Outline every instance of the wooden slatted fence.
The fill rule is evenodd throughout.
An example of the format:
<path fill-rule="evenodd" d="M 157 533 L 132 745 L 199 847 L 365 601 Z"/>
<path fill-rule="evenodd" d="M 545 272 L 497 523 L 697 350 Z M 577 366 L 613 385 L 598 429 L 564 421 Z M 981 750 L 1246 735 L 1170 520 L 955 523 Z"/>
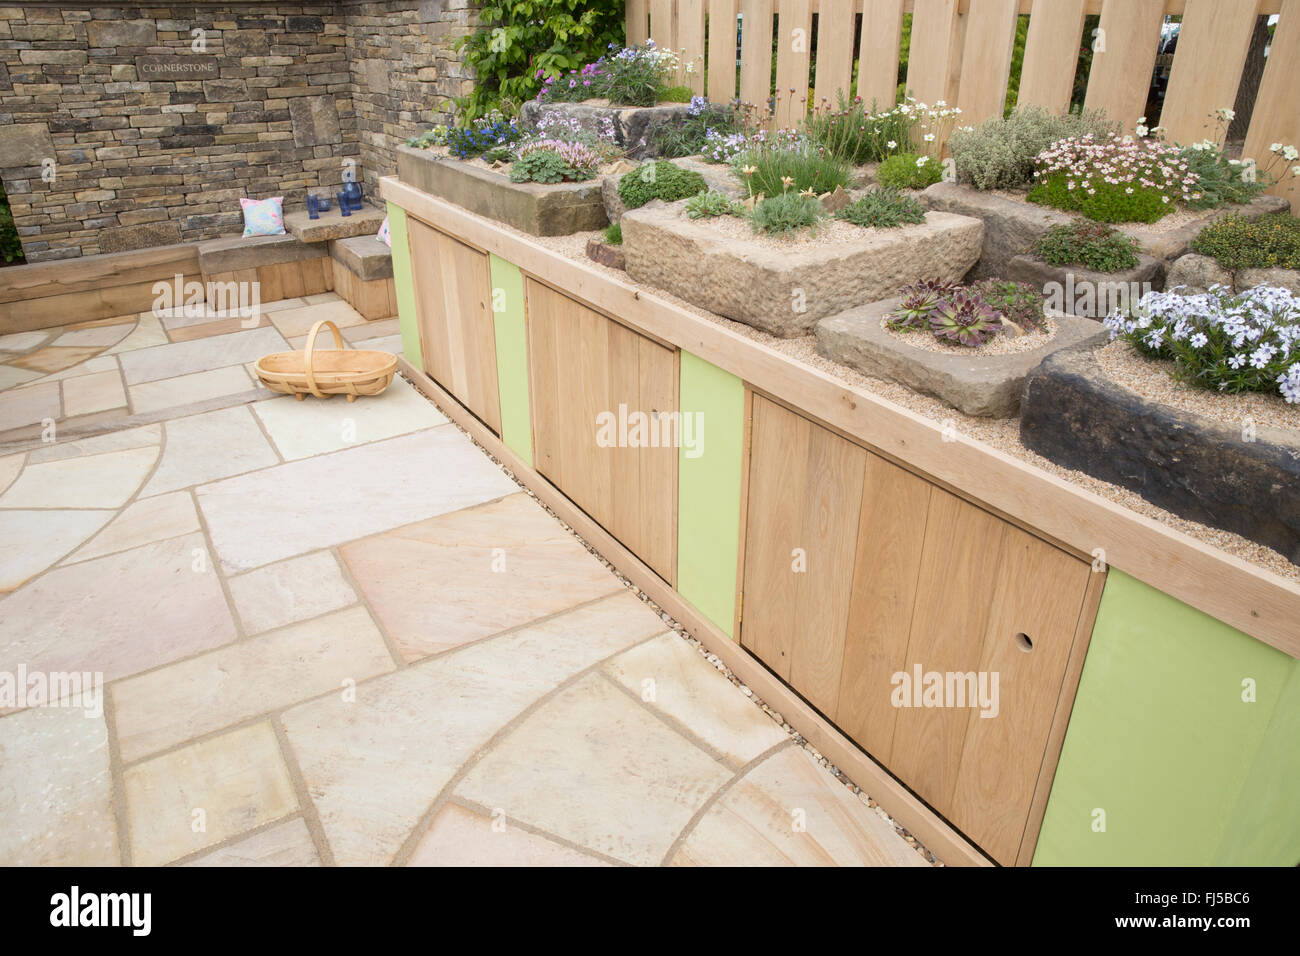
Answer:
<path fill-rule="evenodd" d="M 939 100 L 962 107 L 962 126 L 1001 114 L 1008 89 L 1018 17 L 1029 16 L 1018 102 L 1063 112 L 1070 104 L 1081 45 L 1094 48 L 1084 103 L 1089 109 L 1101 109 L 1132 131 L 1144 114 L 1165 18 L 1182 17 L 1181 33 L 1171 69 L 1162 120 L 1171 141 L 1186 143 L 1223 134 L 1209 119 L 1211 112 L 1234 105 L 1257 16 L 1279 16 L 1243 153 L 1264 166 L 1270 145 L 1300 143 L 1300 70 L 1300 0 L 627 0 L 627 42 L 651 40 L 676 50 L 696 67 L 680 79 L 717 102 L 738 99 L 770 113 L 774 127 L 795 124 L 812 104 L 837 102 L 839 92 L 884 104 L 895 101 L 903 16 L 913 17 L 905 83 L 912 95 L 931 106 Z M 1099 16 L 1099 30 L 1084 37 L 1086 16 Z M 1277 187 L 1295 192 L 1296 179 Z"/>

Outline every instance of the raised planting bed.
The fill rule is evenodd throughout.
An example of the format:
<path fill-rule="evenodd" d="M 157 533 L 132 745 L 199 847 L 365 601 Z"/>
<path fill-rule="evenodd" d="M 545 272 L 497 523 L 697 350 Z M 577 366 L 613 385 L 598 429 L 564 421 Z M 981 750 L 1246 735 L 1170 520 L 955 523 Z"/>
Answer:
<path fill-rule="evenodd" d="M 1293 562 L 1300 562 L 1300 431 L 1256 424 L 1252 435 L 1244 420 L 1236 425 L 1145 397 L 1121 385 L 1103 367 L 1097 352 L 1086 346 L 1057 351 L 1038 366 L 1028 378 L 1021 416 L 1020 440 L 1029 448 L 1059 465 L 1086 473 L 1134 491 L 1147 500 L 1182 517 L 1236 533 L 1277 550 Z"/>
<path fill-rule="evenodd" d="M 1111 273 L 1095 272 L 1079 266 L 1055 266 L 1026 253 L 1011 257 L 1002 274 L 1004 278 L 1038 287 L 1049 300 L 1049 307 L 1072 316 L 1099 320 L 1116 307 L 1126 308 L 1148 291 L 1164 289 L 1166 268 L 1164 261 L 1139 253 L 1139 264 L 1135 268 Z"/>
<path fill-rule="evenodd" d="M 546 184 L 532 182 L 514 183 L 502 169 L 494 169 L 480 161 L 464 161 L 436 151 L 399 145 L 397 171 L 400 181 L 454 203 L 470 211 L 538 236 L 559 236 L 603 228 L 608 222 L 601 191 L 601 177 L 581 182 Z"/>
<path fill-rule="evenodd" d="M 661 127 L 679 125 L 687 119 L 690 103 L 666 103 L 648 107 L 633 107 L 612 105 L 603 99 L 580 102 L 541 102 L 530 100 L 520 108 L 519 120 L 521 129 L 527 132 L 533 131 L 544 114 L 554 112 L 578 121 L 584 128 L 596 133 L 612 129 L 614 142 L 625 150 L 630 159 L 654 158 L 660 155 L 654 144 L 654 132 Z"/>
<path fill-rule="evenodd" d="M 919 197 L 931 209 L 979 218 L 985 223 L 984 246 L 972 277 L 1010 276 L 1011 260 L 1028 252 L 1035 242 L 1053 226 L 1069 223 L 1074 217 L 1070 214 L 1045 206 L 1029 203 L 1024 197 L 1027 193 L 1011 191 L 981 191 L 965 184 L 942 182 L 926 188 Z M 1247 204 L 1200 211 L 1181 210 L 1154 224 L 1128 224 L 1117 227 L 1138 241 L 1140 252 L 1167 264 L 1188 252 L 1192 241 L 1207 224 L 1228 215 L 1239 215 L 1251 220 L 1289 209 L 1290 203 L 1283 197 L 1264 195 Z"/>
<path fill-rule="evenodd" d="M 1097 323 L 1071 316 L 1049 317 L 1050 333 L 1034 333 L 1024 339 L 1024 344 L 1042 343 L 1020 351 L 995 352 L 986 348 L 936 348 L 929 332 L 896 333 L 884 328 L 884 319 L 900 305 L 899 297 L 871 303 L 821 320 L 814 326 L 819 354 L 881 380 L 893 381 L 941 400 L 968 415 L 995 418 L 1013 417 L 1018 413 L 1026 378 L 1050 353 L 1081 344 L 1092 348 L 1104 341 L 1108 333 Z"/>
<path fill-rule="evenodd" d="M 657 201 L 622 215 L 623 245 L 629 277 L 673 294 L 696 306 L 784 338 L 808 333 L 820 319 L 893 294 L 904 285 L 925 278 L 961 279 L 979 257 L 984 227 L 977 219 L 945 213 L 929 213 L 923 223 L 891 229 L 865 229 L 839 222 L 823 226 L 816 234 L 784 239 L 755 235 L 747 223 L 732 216 L 695 220 L 686 217 L 682 203 L 664 204 Z"/>

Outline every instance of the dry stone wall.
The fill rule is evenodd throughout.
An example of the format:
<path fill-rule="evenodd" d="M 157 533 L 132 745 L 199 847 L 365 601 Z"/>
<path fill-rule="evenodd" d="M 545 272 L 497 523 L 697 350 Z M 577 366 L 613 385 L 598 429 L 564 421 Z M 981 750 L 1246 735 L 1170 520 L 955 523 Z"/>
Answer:
<path fill-rule="evenodd" d="M 468 82 L 452 43 L 476 26 L 473 0 L 388 0 L 384 2 L 287 3 L 261 2 L 116 6 L 31 3 L 0 7 L 0 174 L 28 262 L 150 247 L 231 234 L 243 227 L 238 199 L 285 195 L 287 205 L 300 204 L 308 190 L 336 191 L 350 165 L 374 195 L 379 177 L 395 171 L 395 145 L 434 122 L 445 122 Z"/>

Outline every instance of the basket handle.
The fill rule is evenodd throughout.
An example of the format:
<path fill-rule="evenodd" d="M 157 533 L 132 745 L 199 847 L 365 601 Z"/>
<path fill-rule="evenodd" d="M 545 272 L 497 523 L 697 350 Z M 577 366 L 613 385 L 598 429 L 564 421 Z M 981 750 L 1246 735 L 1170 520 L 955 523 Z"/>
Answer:
<path fill-rule="evenodd" d="M 328 326 L 332 332 L 337 350 L 344 350 L 346 346 L 338 328 L 335 323 L 327 319 L 323 319 L 316 322 L 311 329 L 304 347 L 305 357 L 305 373 L 308 387 L 311 393 L 318 398 L 325 398 L 325 395 L 317 386 L 313 371 L 312 358 L 318 333 L 323 326 Z"/>

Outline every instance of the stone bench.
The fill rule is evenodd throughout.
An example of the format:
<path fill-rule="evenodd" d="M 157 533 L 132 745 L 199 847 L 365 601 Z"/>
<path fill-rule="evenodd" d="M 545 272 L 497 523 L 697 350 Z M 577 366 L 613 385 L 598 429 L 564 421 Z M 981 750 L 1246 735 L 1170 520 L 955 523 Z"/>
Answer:
<path fill-rule="evenodd" d="M 285 235 L 251 237 L 229 236 L 197 243 L 200 269 L 204 282 L 259 282 L 260 302 L 270 302 L 334 290 L 367 318 L 388 318 L 396 312 L 392 280 L 391 256 L 388 247 L 374 238 L 386 213 L 368 205 L 344 218 L 335 207 L 312 220 L 305 209 L 285 211 Z"/>
<path fill-rule="evenodd" d="M 203 282 L 259 282 L 259 301 L 266 303 L 325 292 L 333 290 L 333 272 L 325 243 L 308 243 L 291 234 L 252 237 L 234 236 L 202 241 L 197 244 Z"/>
<path fill-rule="evenodd" d="M 385 319 L 397 314 L 391 248 L 372 234 L 331 240 L 328 245 L 333 271 L 335 292 L 367 319 Z"/>

